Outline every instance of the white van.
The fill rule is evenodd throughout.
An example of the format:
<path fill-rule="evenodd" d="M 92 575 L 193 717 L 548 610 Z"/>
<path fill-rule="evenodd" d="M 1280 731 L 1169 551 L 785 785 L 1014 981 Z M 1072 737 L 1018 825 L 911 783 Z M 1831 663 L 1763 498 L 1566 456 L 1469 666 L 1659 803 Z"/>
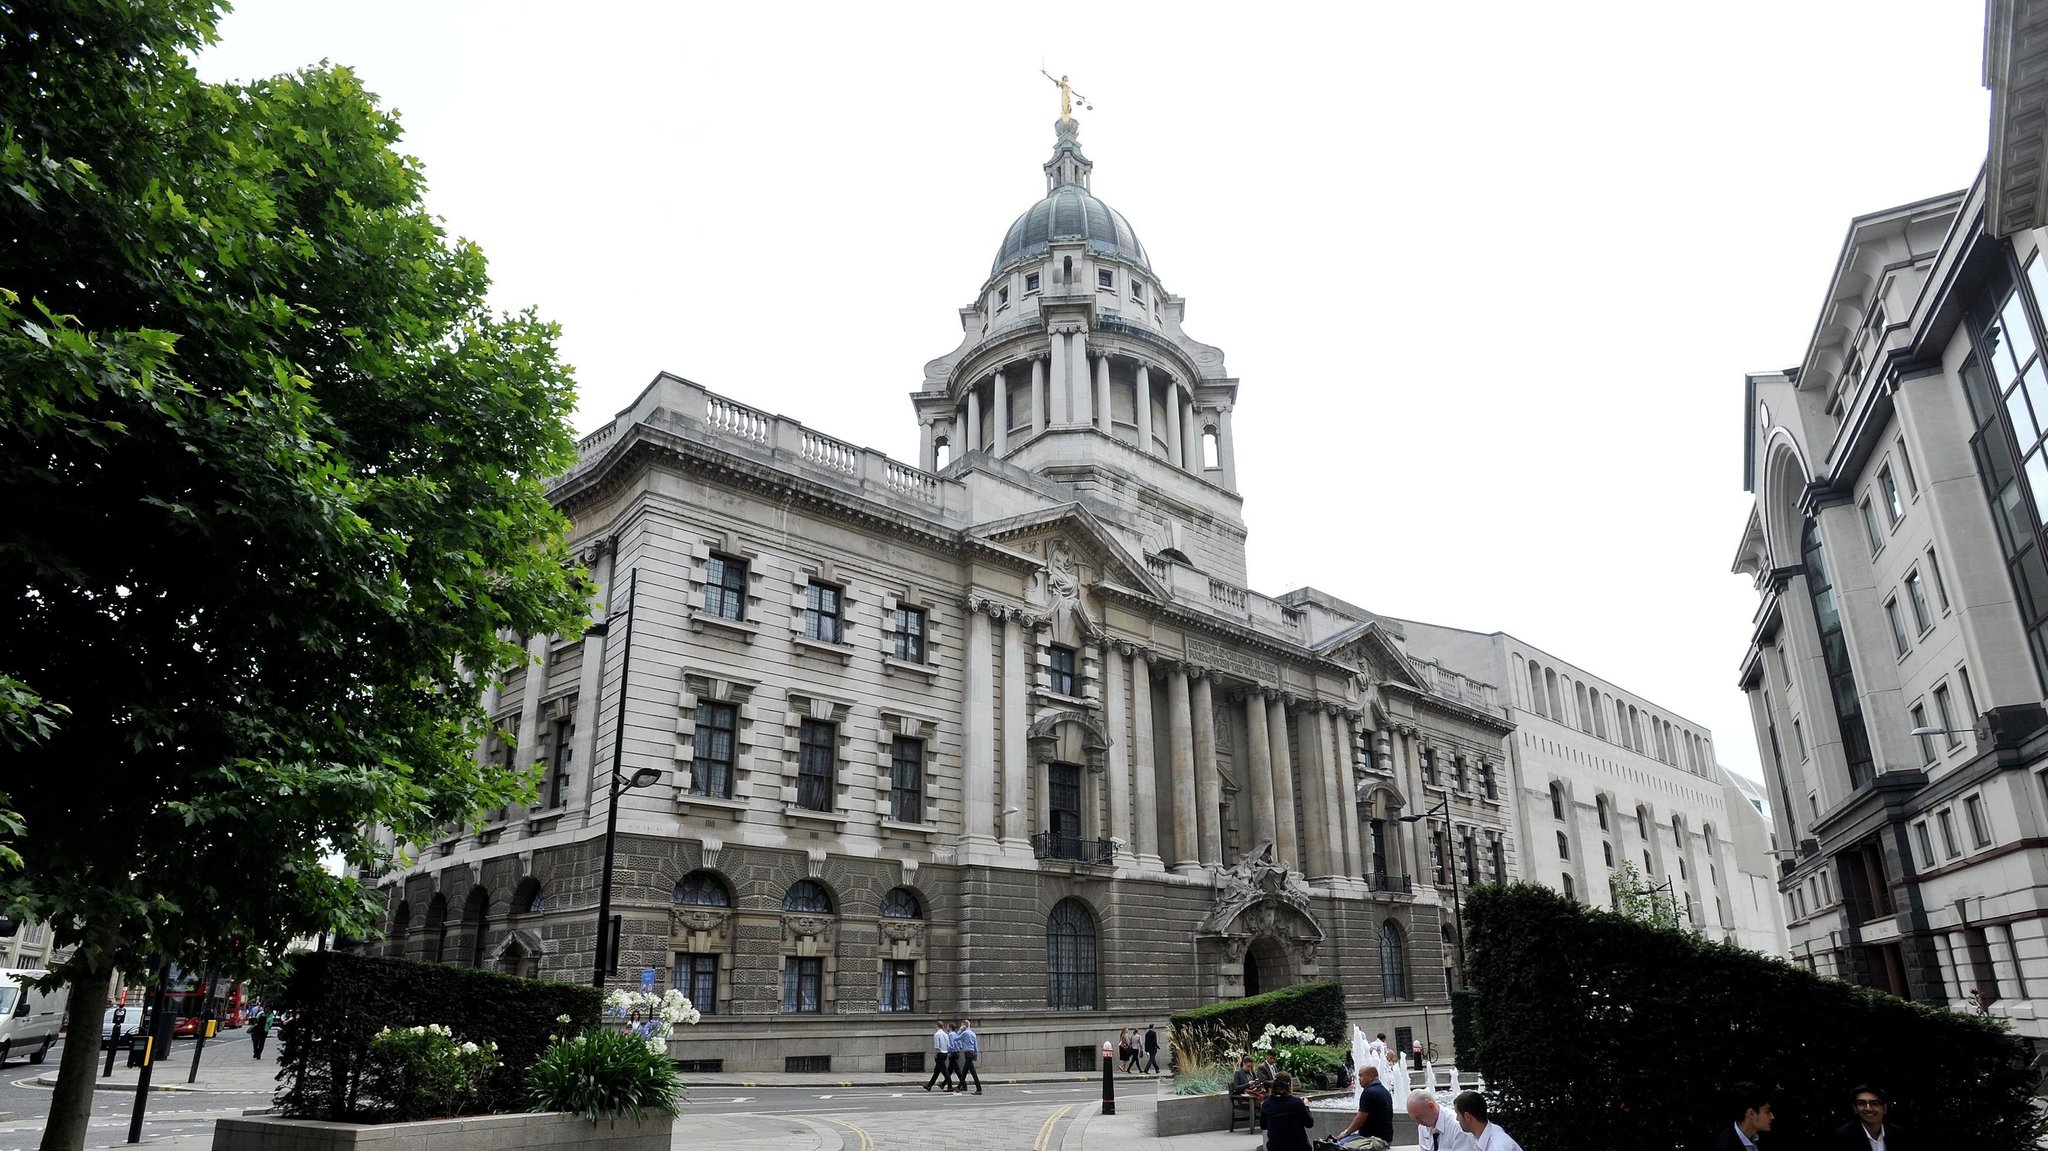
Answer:
<path fill-rule="evenodd" d="M 62 985 L 52 991 L 39 991 L 27 987 L 24 981 L 47 975 L 45 970 L 24 969 L 0 971 L 0 1066 L 15 1051 L 26 1052 L 31 1063 L 41 1063 L 60 1034 L 68 998 L 68 986 Z"/>

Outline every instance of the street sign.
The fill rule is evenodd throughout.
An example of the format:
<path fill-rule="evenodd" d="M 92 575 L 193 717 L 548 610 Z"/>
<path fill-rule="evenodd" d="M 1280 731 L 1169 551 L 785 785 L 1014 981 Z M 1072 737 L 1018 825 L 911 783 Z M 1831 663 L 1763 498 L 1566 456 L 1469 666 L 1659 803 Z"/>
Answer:
<path fill-rule="evenodd" d="M 640 975 L 641 988 L 643 992 L 652 992 L 654 988 L 657 974 L 654 969 L 643 969 Z"/>

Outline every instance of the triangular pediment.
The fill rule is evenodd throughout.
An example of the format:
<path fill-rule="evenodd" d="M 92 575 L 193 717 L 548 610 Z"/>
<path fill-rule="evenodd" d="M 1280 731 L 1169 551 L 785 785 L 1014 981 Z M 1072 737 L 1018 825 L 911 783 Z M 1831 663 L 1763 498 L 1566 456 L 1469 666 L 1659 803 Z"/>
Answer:
<path fill-rule="evenodd" d="M 1376 621 L 1366 621 L 1336 634 L 1317 646 L 1319 654 L 1326 658 L 1356 667 L 1376 683 L 1397 683 L 1420 690 L 1426 690 L 1423 678 L 1388 632 Z"/>
<path fill-rule="evenodd" d="M 1090 585 L 1109 584 L 1164 600 L 1167 594 L 1139 557 L 1133 555 L 1097 516 L 1079 504 L 1068 503 L 978 525 L 967 534 L 1046 561 L 1056 540 L 1064 542 L 1075 563 L 1087 568 Z"/>

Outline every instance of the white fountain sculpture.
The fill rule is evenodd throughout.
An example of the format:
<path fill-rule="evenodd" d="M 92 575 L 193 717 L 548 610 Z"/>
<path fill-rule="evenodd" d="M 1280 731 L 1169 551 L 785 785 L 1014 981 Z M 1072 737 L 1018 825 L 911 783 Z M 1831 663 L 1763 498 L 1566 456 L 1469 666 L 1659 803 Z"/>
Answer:
<path fill-rule="evenodd" d="M 1370 1065 L 1379 1070 L 1379 1082 L 1390 1092 L 1398 1107 L 1403 1106 L 1410 1089 L 1410 1076 L 1397 1053 L 1391 1052 L 1376 1057 L 1371 1051 L 1368 1038 L 1361 1028 L 1353 1025 L 1352 1052 L 1354 1062 L 1361 1070 Z M 1357 1092 L 1354 1092 L 1352 1103 L 1354 1110 L 1357 1104 Z"/>

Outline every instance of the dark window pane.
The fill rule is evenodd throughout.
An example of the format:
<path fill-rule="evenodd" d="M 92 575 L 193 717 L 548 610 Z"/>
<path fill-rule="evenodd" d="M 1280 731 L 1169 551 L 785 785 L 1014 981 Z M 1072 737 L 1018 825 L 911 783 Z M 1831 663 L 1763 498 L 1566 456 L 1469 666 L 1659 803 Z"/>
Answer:
<path fill-rule="evenodd" d="M 921 823 L 923 818 L 922 797 L 924 744 L 922 740 L 898 736 L 892 741 L 892 787 L 891 792 L 892 818 L 900 822 Z"/>
<path fill-rule="evenodd" d="M 697 707 L 693 751 L 691 794 L 730 799 L 735 745 L 736 710 L 732 705 L 709 703 Z"/>
<path fill-rule="evenodd" d="M 880 906 L 880 915 L 884 917 L 897 918 L 918 919 L 922 918 L 922 910 L 915 894 L 905 888 L 899 887 L 890 890 L 884 897 Z"/>
<path fill-rule="evenodd" d="M 797 806 L 806 810 L 833 811 L 835 760 L 836 724 L 805 719 L 800 725 Z"/>
<path fill-rule="evenodd" d="M 721 881 L 714 875 L 702 871 L 691 873 L 675 886 L 672 898 L 674 904 L 719 907 L 730 907 L 732 903 L 731 896 Z"/>
<path fill-rule="evenodd" d="M 2048 566 L 2044 566 L 2041 548 L 2032 546 L 2011 566 L 2017 598 L 2023 621 L 2031 623 L 2048 615 Z"/>
<path fill-rule="evenodd" d="M 833 909 L 829 893 L 818 882 L 811 880 L 801 880 L 791 885 L 785 895 L 782 909 L 786 911 L 819 914 L 831 914 Z"/>
<path fill-rule="evenodd" d="M 1964 360 L 1960 375 L 1964 390 L 1977 425 L 1981 426 L 1993 420 L 1997 407 L 1992 396 L 1984 371 L 1974 357 Z"/>
<path fill-rule="evenodd" d="M 705 609 L 707 614 L 720 618 L 739 620 L 743 618 L 747 576 L 747 566 L 745 561 L 714 555 L 707 562 Z"/>

